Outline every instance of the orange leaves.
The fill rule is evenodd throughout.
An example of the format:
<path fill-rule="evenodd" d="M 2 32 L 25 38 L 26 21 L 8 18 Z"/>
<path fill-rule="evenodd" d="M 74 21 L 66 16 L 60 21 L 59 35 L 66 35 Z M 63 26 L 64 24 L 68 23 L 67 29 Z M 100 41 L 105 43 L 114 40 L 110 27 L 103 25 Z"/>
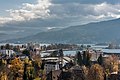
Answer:
<path fill-rule="evenodd" d="M 11 63 L 11 70 L 16 71 L 23 69 L 23 62 L 18 58 L 16 58 L 12 60 Z"/>
<path fill-rule="evenodd" d="M 6 72 L 1 72 L 0 75 L 0 80 L 8 80 L 8 78 Z"/>
<path fill-rule="evenodd" d="M 94 66 L 93 64 L 88 72 L 88 79 L 91 80 L 104 80 L 104 79 L 103 75 L 104 76 L 103 72 L 103 68 L 98 64 L 94 64 Z"/>
<path fill-rule="evenodd" d="M 113 55 L 110 56 L 104 60 L 104 65 L 107 70 L 108 68 L 110 72 L 114 72 L 118 71 L 118 65 L 119 61 L 117 60 L 119 60 L 117 56 Z"/>

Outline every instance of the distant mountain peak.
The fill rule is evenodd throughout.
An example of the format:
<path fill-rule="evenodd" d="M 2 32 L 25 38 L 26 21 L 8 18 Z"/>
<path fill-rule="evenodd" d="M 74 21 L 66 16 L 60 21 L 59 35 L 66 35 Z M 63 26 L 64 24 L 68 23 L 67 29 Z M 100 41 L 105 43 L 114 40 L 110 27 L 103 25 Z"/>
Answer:
<path fill-rule="evenodd" d="M 98 22 L 94 23 L 90 23 L 85 25 L 81 25 L 69 27 L 61 30 L 56 31 L 42 32 L 35 35 L 23 38 L 22 38 L 15 40 L 9 40 L 12 41 L 16 41 L 18 40 L 22 42 L 26 42 L 30 41 L 37 42 L 52 43 L 98 43 L 115 42 L 120 43 L 120 18 L 116 19 L 107 21 Z"/>

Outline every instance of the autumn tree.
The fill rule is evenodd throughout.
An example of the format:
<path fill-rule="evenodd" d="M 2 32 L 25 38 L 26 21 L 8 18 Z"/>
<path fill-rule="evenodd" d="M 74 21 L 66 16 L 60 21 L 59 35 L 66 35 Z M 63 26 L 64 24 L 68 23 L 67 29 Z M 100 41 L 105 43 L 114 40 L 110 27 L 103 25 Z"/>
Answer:
<path fill-rule="evenodd" d="M 0 62 L 0 80 L 8 80 L 7 71 L 8 73 L 7 68 L 7 64 L 6 60 L 2 59 Z"/>
<path fill-rule="evenodd" d="M 110 73 L 113 72 L 118 72 L 118 65 L 119 61 L 118 57 L 114 55 L 110 55 L 109 57 L 104 60 L 104 65 L 105 69 L 108 69 Z"/>
<path fill-rule="evenodd" d="M 35 75 L 34 71 L 34 67 L 33 67 L 31 59 L 30 61 L 29 58 L 25 58 L 24 63 L 24 69 L 23 76 L 23 80 L 32 80 L 36 77 L 33 75 Z"/>
<path fill-rule="evenodd" d="M 39 54 L 32 56 L 32 57 L 34 61 L 33 62 L 33 66 L 35 70 L 35 74 L 38 75 L 40 74 L 40 71 L 42 63 L 41 56 Z"/>
<path fill-rule="evenodd" d="M 82 68 L 84 75 L 83 73 L 84 80 L 87 80 L 87 77 L 89 68 L 85 67 L 87 66 L 82 66 Z"/>
<path fill-rule="evenodd" d="M 88 80 L 104 80 L 104 74 L 103 69 L 99 64 L 96 64 L 92 65 L 88 72 Z"/>
<path fill-rule="evenodd" d="M 23 63 L 20 59 L 20 58 L 17 57 L 11 61 L 10 69 L 12 74 L 13 74 L 14 79 L 16 79 L 18 76 L 23 74 Z"/>
<path fill-rule="evenodd" d="M 7 73 L 5 72 L 1 72 L 0 75 L 0 80 L 8 80 Z"/>

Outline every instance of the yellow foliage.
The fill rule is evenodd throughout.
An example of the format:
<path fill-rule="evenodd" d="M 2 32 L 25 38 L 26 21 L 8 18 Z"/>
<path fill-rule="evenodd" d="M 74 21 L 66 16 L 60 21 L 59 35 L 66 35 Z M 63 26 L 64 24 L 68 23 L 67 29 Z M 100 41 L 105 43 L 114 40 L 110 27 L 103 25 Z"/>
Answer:
<path fill-rule="evenodd" d="M 41 67 L 42 61 L 40 55 L 34 55 L 33 60 L 34 58 L 34 63 L 39 67 Z"/>
<path fill-rule="evenodd" d="M 12 60 L 11 63 L 11 68 L 9 68 L 13 71 L 16 71 L 24 69 L 23 68 L 23 62 L 18 58 L 16 58 Z"/>
<path fill-rule="evenodd" d="M 104 61 L 104 65 L 107 70 L 108 68 L 110 72 L 114 72 L 118 71 L 118 60 L 119 60 L 117 56 L 113 55 L 110 56 L 106 59 Z"/>
<path fill-rule="evenodd" d="M 36 78 L 33 80 L 43 80 L 40 78 Z"/>
<path fill-rule="evenodd" d="M 91 80 L 104 80 L 104 76 L 103 69 L 99 64 L 95 64 L 94 66 L 93 64 L 88 72 L 88 79 Z"/>
<path fill-rule="evenodd" d="M 27 63 L 29 63 L 29 58 L 25 58 L 25 63 L 29 64 Z"/>
<path fill-rule="evenodd" d="M 0 76 L 0 80 L 8 80 L 8 78 L 6 72 L 1 72 Z"/>
<path fill-rule="evenodd" d="M 3 59 L 2 58 L 2 63 L 5 64 L 7 64 L 7 61 Z"/>

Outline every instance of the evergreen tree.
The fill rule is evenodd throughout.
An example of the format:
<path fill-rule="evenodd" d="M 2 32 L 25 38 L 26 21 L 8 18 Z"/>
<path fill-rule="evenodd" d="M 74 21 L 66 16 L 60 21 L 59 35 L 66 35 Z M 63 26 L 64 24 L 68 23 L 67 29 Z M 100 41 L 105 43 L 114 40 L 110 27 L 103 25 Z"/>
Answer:
<path fill-rule="evenodd" d="M 50 55 L 50 57 L 58 57 L 59 53 L 58 51 L 53 51 Z"/>
<path fill-rule="evenodd" d="M 22 53 L 29 57 L 30 60 L 31 58 L 30 51 L 26 49 L 22 52 Z"/>
<path fill-rule="evenodd" d="M 83 51 L 83 61 L 82 59 L 83 65 L 86 65 L 87 64 L 86 60 L 87 62 L 87 58 L 86 51 Z"/>
<path fill-rule="evenodd" d="M 82 58 L 82 56 L 80 52 L 78 50 L 77 57 L 77 65 L 78 63 L 81 67 L 83 65 Z"/>
<path fill-rule="evenodd" d="M 26 49 L 22 52 L 22 53 L 26 55 L 26 56 L 30 56 L 30 51 Z"/>
<path fill-rule="evenodd" d="M 101 53 L 99 57 L 98 56 L 98 60 L 97 60 L 99 65 L 102 65 L 103 63 L 103 58 Z"/>
<path fill-rule="evenodd" d="M 90 58 L 91 60 L 91 55 L 88 51 L 84 51 L 83 54 L 83 62 L 82 60 L 83 64 L 84 65 L 90 67 L 91 66 L 91 62 Z"/>
<path fill-rule="evenodd" d="M 27 80 L 27 64 L 25 62 L 24 67 L 24 71 L 23 76 L 23 80 Z"/>
<path fill-rule="evenodd" d="M 62 57 L 64 56 L 63 51 L 61 48 L 59 51 L 59 56 Z"/>
<path fill-rule="evenodd" d="M 91 62 L 90 57 L 91 59 L 91 54 L 89 53 L 87 53 L 86 65 L 86 66 L 90 67 L 91 66 Z"/>

